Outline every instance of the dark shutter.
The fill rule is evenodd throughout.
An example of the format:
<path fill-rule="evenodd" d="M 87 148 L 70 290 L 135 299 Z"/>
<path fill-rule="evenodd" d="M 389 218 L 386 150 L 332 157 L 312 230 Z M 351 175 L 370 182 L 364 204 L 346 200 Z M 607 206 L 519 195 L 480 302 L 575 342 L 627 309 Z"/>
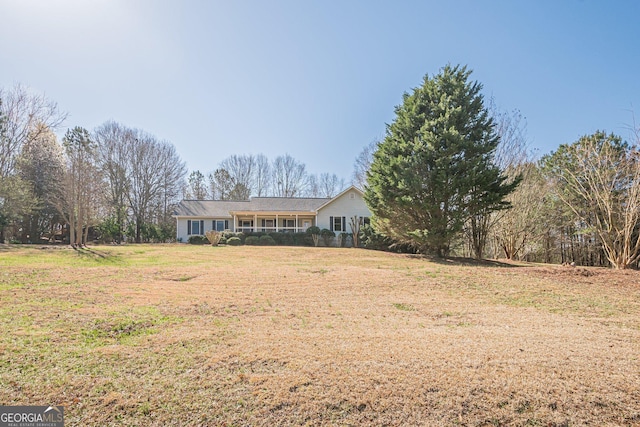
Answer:
<path fill-rule="evenodd" d="M 191 235 L 192 223 L 191 219 L 190 221 L 189 219 L 187 222 L 187 234 L 190 235 Z"/>
<path fill-rule="evenodd" d="M 225 223 L 224 227 L 226 231 L 227 230 L 229 229 L 229 221 L 227 220 L 225 220 L 224 225 Z"/>
<path fill-rule="evenodd" d="M 204 235 L 204 220 L 201 220 L 200 223 L 200 235 Z"/>
<path fill-rule="evenodd" d="M 342 220 L 342 232 L 346 232 L 346 219 L 343 215 Z"/>
<path fill-rule="evenodd" d="M 330 216 L 330 231 L 334 231 L 334 217 L 332 216 Z"/>

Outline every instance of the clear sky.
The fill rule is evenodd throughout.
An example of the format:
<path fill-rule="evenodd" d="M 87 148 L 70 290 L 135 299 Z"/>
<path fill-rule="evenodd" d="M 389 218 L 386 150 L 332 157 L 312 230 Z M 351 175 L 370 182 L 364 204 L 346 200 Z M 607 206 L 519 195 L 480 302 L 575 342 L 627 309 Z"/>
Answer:
<path fill-rule="evenodd" d="M 7 88 L 18 82 L 44 93 L 70 114 L 65 127 L 81 126 L 91 129 L 110 119 L 147 131 L 174 144 L 190 170 L 212 171 L 221 160 L 232 154 L 264 154 L 271 158 L 286 153 L 305 163 L 311 173 L 330 172 L 349 180 L 356 155 L 369 142 L 384 135 L 385 125 L 394 119 L 394 106 L 401 102 L 403 92 L 420 85 L 425 73 L 434 74 L 447 63 L 468 65 L 474 72 L 471 77 L 483 83 L 485 96 L 493 96 L 501 109 L 519 109 L 526 116 L 531 146 L 543 154 L 600 128 L 627 137 L 633 107 L 640 122 L 640 0 L 443 0 L 437 1 L 313 0 L 0 0 L 0 86 Z"/>

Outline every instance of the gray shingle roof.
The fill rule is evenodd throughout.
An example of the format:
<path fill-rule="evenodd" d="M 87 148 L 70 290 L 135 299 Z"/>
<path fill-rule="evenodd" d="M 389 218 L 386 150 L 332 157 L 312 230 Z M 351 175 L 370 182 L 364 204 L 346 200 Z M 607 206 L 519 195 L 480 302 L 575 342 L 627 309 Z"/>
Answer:
<path fill-rule="evenodd" d="M 268 197 L 257 197 L 247 201 L 194 200 L 182 200 L 174 212 L 175 216 L 209 217 L 222 218 L 232 218 L 231 212 L 247 211 L 264 212 L 314 212 L 330 199 L 324 198 L 290 198 Z"/>

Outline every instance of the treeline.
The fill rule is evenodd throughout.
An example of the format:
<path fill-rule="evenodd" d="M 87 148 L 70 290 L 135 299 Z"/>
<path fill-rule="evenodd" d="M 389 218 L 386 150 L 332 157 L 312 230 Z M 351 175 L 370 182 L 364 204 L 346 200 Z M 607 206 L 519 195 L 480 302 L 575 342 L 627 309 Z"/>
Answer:
<path fill-rule="evenodd" d="M 511 179 L 522 179 L 517 188 L 504 199 L 511 204 L 509 209 L 494 212 L 486 218 L 486 244 L 481 253 L 482 257 L 516 259 L 536 262 L 590 266 L 611 266 L 617 268 L 637 268 L 640 257 L 640 154 L 638 150 L 638 133 L 632 133 L 636 143 L 624 142 L 620 136 L 599 131 L 585 136 L 572 143 L 561 145 L 558 149 L 536 161 L 529 159 L 508 165 L 504 173 Z M 464 238 L 459 242 L 458 249 L 461 255 L 477 255 L 470 224 L 466 222 Z"/>
<path fill-rule="evenodd" d="M 476 82 L 469 82 L 466 68 L 445 68 L 442 76 L 426 77 L 423 87 L 404 97 L 407 106 L 396 106 L 397 120 L 389 126 L 385 138 L 365 146 L 355 162 L 352 182 L 364 189 L 373 216 L 372 227 L 363 227 L 362 243 L 367 247 L 480 258 L 503 258 L 526 261 L 626 268 L 638 266 L 640 255 L 640 140 L 637 126 L 630 126 L 630 140 L 600 131 L 567 144 L 537 160 L 529 151 L 525 120 L 520 111 L 502 112 L 491 102 L 485 105 Z M 206 174 L 196 171 L 189 174 L 173 145 L 141 130 L 110 121 L 91 131 L 77 127 L 68 130 L 59 142 L 54 131 L 67 119 L 55 103 L 18 85 L 10 90 L 0 89 L 0 240 L 21 242 L 66 241 L 80 246 L 97 235 L 109 241 L 163 242 L 175 239 L 174 207 L 182 198 L 197 199 L 243 200 L 253 196 L 303 197 L 333 197 L 345 187 L 345 182 L 334 174 L 310 175 L 303 164 L 286 154 L 270 160 L 264 155 L 231 155 Z M 463 135 L 471 130 L 486 139 L 477 144 Z M 441 96 L 453 86 L 463 89 Z"/>
<path fill-rule="evenodd" d="M 233 155 L 221 161 L 216 169 L 206 175 L 196 169 L 189 175 L 185 198 L 197 200 L 247 200 L 250 196 L 263 197 L 318 197 L 329 198 L 334 196 L 345 188 L 345 180 L 335 174 L 323 173 L 317 175 L 308 173 L 305 164 L 298 161 L 289 155 L 278 156 L 270 161 L 264 154 L 250 155 Z"/>
<path fill-rule="evenodd" d="M 6 240 L 29 243 L 48 241 L 67 241 L 74 245 L 83 245 L 97 234 L 120 243 L 126 236 L 133 241 L 168 241 L 175 237 L 175 221 L 171 216 L 174 206 L 182 197 L 186 167 L 172 144 L 143 131 L 112 122 L 107 122 L 91 132 L 81 127 L 70 128 L 59 142 L 54 131 L 66 120 L 66 114 L 60 112 L 55 103 L 20 86 L 0 91 L 0 241 Z"/>
<path fill-rule="evenodd" d="M 187 176 L 187 168 L 172 144 L 144 131 L 110 121 L 90 131 L 81 127 L 69 128 L 60 142 L 55 133 L 67 119 L 67 115 L 59 110 L 56 103 L 39 94 L 34 94 L 20 84 L 10 89 L 0 88 L 0 242 L 38 243 L 48 241 L 68 242 L 74 245 L 82 245 L 96 238 L 105 241 L 165 242 L 175 240 L 175 219 L 171 217 L 175 207 L 182 198 L 200 199 L 245 200 L 251 196 L 308 197 L 331 197 L 345 188 L 345 182 L 334 174 L 323 173 L 318 176 L 307 172 L 306 166 L 288 155 L 279 156 L 271 161 L 264 155 L 234 155 L 221 161 L 216 169 L 206 175 L 196 170 Z"/>
<path fill-rule="evenodd" d="M 485 107 L 480 83 L 469 80 L 470 71 L 465 67 L 445 66 L 438 75 L 424 77 L 424 84 L 403 97 L 403 104 L 396 107 L 396 120 L 388 126 L 385 138 L 364 148 L 356 163 L 356 177 L 366 177 L 365 199 L 373 213 L 373 238 L 364 239 L 377 245 L 445 256 L 454 255 L 479 258 L 504 258 L 539 262 L 622 268 L 637 267 L 640 259 L 640 146 L 639 129 L 630 126 L 631 142 L 625 142 L 620 136 L 599 131 L 582 137 L 539 159 L 534 159 L 527 147 L 526 122 L 518 111 L 502 113 L 491 103 Z"/>

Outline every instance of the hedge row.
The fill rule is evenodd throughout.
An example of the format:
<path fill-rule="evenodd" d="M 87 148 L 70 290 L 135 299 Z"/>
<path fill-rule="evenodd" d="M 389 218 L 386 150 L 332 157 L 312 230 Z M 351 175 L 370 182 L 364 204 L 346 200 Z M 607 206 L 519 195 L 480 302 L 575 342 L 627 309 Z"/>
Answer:
<path fill-rule="evenodd" d="M 219 243 L 235 246 L 239 245 L 286 246 L 314 246 L 312 234 L 308 232 L 291 233 L 289 232 L 237 232 L 239 233 L 225 231 L 222 238 Z M 335 233 L 323 230 L 320 234 L 325 246 L 331 246 Z M 187 242 L 191 244 L 209 244 L 208 240 L 203 236 L 191 236 Z M 351 235 L 347 233 L 342 233 L 341 246 L 346 246 L 347 238 Z"/>

